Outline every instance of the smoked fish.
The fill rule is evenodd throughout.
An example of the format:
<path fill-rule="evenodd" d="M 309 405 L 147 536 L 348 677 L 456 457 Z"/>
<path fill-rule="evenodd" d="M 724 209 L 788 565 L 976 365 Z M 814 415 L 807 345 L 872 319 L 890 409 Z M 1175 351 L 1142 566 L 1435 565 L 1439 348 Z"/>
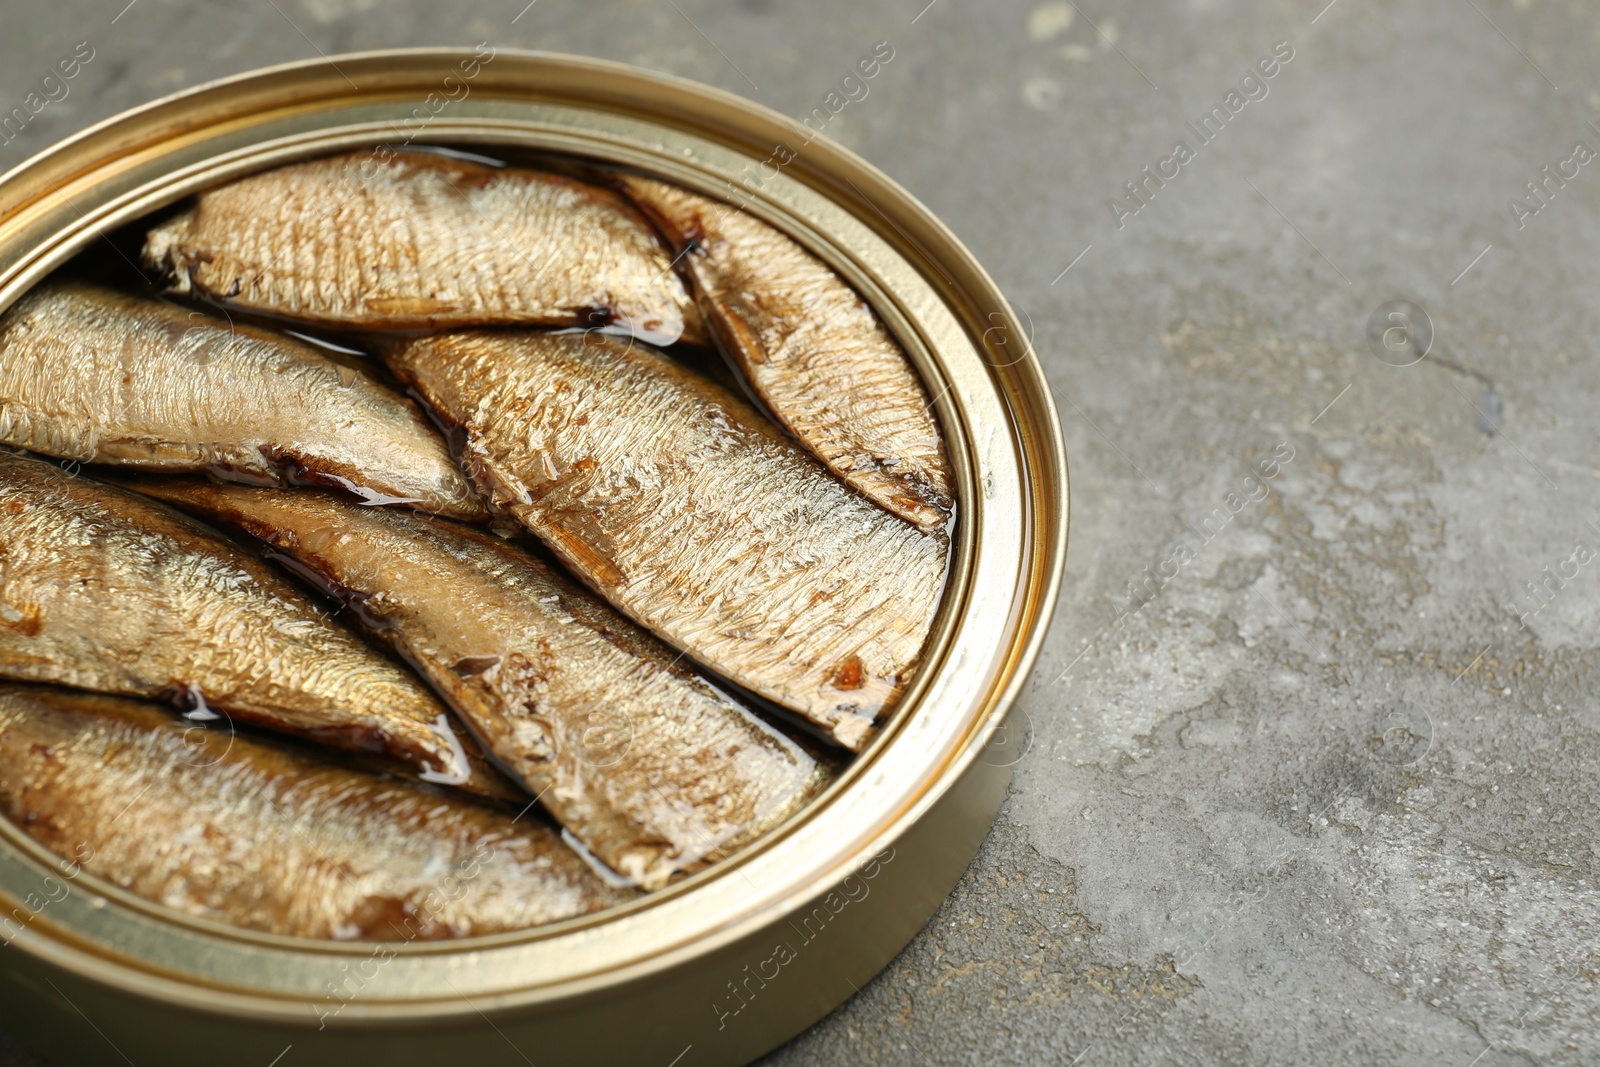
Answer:
<path fill-rule="evenodd" d="M 59 458 L 166 471 L 202 471 L 255 482 L 283 481 L 336 486 L 372 503 L 403 503 L 458 518 L 484 518 L 484 507 L 451 459 L 444 442 L 411 403 L 380 384 L 287 337 L 168 304 L 79 283 L 40 285 L 0 317 L 0 441 Z"/>
<path fill-rule="evenodd" d="M 659 887 L 677 870 L 693 869 L 744 844 L 800 805 L 822 783 L 817 764 L 800 747 L 677 662 L 682 658 L 546 564 L 507 542 L 472 529 L 386 509 L 365 509 L 312 493 L 162 479 L 144 490 L 214 523 L 264 539 L 298 570 L 350 602 L 376 635 L 389 641 L 443 696 L 497 761 L 600 861 L 646 889 Z"/>
<path fill-rule="evenodd" d="M 474 768 L 467 746 L 436 697 L 406 671 L 320 611 L 311 598 L 266 563 L 245 554 L 197 522 L 151 499 L 67 472 L 45 461 L 0 451 L 0 676 L 132 696 L 174 699 L 200 719 L 222 712 L 236 719 L 359 752 L 382 753 L 419 769 L 423 778 L 496 795 L 504 791 L 484 769 Z"/>
<path fill-rule="evenodd" d="M 912 675 L 939 603 L 949 543 L 944 532 L 926 533 L 852 492 L 739 398 L 636 340 L 592 333 L 473 331 L 408 339 L 383 352 L 391 367 L 455 435 L 457 457 L 499 506 L 530 529 L 594 590 L 657 636 L 746 688 L 810 720 L 846 748 L 859 752 Z"/>
<path fill-rule="evenodd" d="M 790 433 L 852 487 L 891 512 L 929 531 L 947 525 L 953 503 L 952 478 L 929 395 L 905 354 L 864 300 L 836 273 L 791 238 L 751 214 L 655 179 L 624 175 L 619 184 L 656 222 L 672 244 L 711 331 L 762 402 Z"/>
<path fill-rule="evenodd" d="M 279 935 L 321 939 L 403 942 L 442 939 L 526 928 L 598 910 L 631 899 L 633 892 L 608 886 L 546 825 L 417 783 L 345 767 L 303 751 L 228 729 L 183 724 L 147 702 L 36 686 L 0 684 L 0 813 L 63 860 L 42 890 L 58 903 L 84 870 L 139 896 L 192 916 Z"/>
<path fill-rule="evenodd" d="M 555 175 L 514 167 L 500 168 L 432 153 L 409 151 L 386 155 L 358 152 L 279 167 L 202 193 L 189 208 L 148 232 L 144 261 L 170 275 L 174 293 L 195 294 L 230 307 L 325 326 L 396 331 L 480 325 L 618 326 L 663 344 L 704 329 L 662 243 L 638 210 L 613 191 Z"/>

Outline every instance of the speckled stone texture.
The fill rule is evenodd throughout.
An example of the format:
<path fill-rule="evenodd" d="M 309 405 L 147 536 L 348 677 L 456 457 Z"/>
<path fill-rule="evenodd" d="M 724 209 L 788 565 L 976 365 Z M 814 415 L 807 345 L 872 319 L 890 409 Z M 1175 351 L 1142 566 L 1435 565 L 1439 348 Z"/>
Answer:
<path fill-rule="evenodd" d="M 714 83 L 799 118 L 824 104 L 853 63 L 887 40 L 894 58 L 824 129 L 889 172 L 953 226 L 1027 315 L 1061 409 L 1073 474 L 1073 539 L 1059 615 L 1021 709 L 1032 738 L 997 826 L 957 891 L 914 944 L 859 996 L 764 1062 L 769 1064 L 1068 1065 L 1370 1063 L 1467 1067 L 1600 1063 L 1600 813 L 1596 809 L 1600 587 L 1600 379 L 1594 347 L 1600 212 L 1600 150 L 1599 9 L 1570 0 L 1340 1 L 846 2 L 424 3 L 417 0 L 31 1 L 6 7 L 0 43 L 0 112 L 20 104 L 49 64 L 87 37 L 96 56 L 0 155 L 5 165 L 120 109 L 226 73 L 337 50 L 481 41 L 601 55 Z M 1432 324 L 1426 359 L 1409 363 Z"/>

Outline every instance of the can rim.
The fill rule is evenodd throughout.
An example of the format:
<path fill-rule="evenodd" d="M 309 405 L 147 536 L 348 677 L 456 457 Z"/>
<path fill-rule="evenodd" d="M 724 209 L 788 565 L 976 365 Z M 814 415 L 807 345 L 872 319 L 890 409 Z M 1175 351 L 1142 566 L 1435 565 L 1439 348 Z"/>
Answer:
<path fill-rule="evenodd" d="M 870 164 L 824 138 L 809 141 L 805 166 L 787 177 L 835 204 L 907 262 L 951 308 L 991 372 L 1002 371 L 1001 399 L 1027 439 L 1016 442 L 1023 512 L 1031 519 L 1022 535 L 1018 586 L 1026 592 L 1000 662 L 987 665 L 999 682 L 984 693 L 984 706 L 939 767 L 929 769 L 899 811 L 850 854 L 854 859 L 894 842 L 970 770 L 1005 717 L 1036 658 L 1059 591 L 1067 535 L 1067 476 L 1063 442 L 1053 403 L 1032 344 L 995 284 L 949 230 L 908 193 Z M 211 127 L 249 115 L 253 100 L 281 96 L 294 85 L 328 88 L 328 66 L 348 81 L 341 64 L 372 80 L 372 101 L 400 85 L 409 100 L 425 64 L 458 61 L 473 54 L 463 49 L 432 48 L 366 52 L 284 64 L 219 80 L 162 98 L 92 126 L 0 175 L 0 307 L 52 264 L 5 252 L 28 233 L 30 210 L 68 205 L 86 219 L 71 195 L 76 188 L 87 194 L 108 171 L 131 172 L 123 164 L 197 133 L 193 111 L 215 105 L 221 95 L 237 94 L 234 110 L 212 116 Z M 657 99 L 653 121 L 750 159 L 750 146 L 799 126 L 782 115 L 721 90 L 607 61 L 536 52 L 498 51 L 533 82 L 533 96 L 550 80 L 610 85 L 610 94 L 587 102 L 633 115 L 624 100 Z M 270 1016 L 281 1014 L 278 994 L 206 988 L 113 961 L 69 929 L 57 928 L 49 945 L 19 938 L 18 945 L 95 979 L 196 1006 L 215 1007 L 221 998 L 235 1010 Z M 769 906 L 674 952 L 659 954 L 636 969 L 608 969 L 554 988 L 507 990 L 493 996 L 494 1005 L 575 997 L 626 978 L 658 973 L 736 940 L 768 919 L 773 910 L 816 899 L 854 867 L 838 854 L 830 866 L 809 870 Z M 367 1005 L 360 1019 L 373 1022 L 414 1014 L 415 997 Z M 315 107 L 318 93 L 308 90 L 291 97 L 290 107 Z M 517 86 L 498 84 L 493 99 L 516 100 Z"/>

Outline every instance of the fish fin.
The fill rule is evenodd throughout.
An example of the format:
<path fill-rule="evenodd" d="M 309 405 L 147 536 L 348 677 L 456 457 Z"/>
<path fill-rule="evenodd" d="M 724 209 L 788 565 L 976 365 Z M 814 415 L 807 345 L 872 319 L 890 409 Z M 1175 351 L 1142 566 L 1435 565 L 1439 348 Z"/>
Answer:
<path fill-rule="evenodd" d="M 168 292 L 186 295 L 192 291 L 192 281 L 188 270 L 183 268 L 188 257 L 183 250 L 184 241 L 191 235 L 196 211 L 192 208 L 149 230 L 142 252 L 142 258 L 146 266 L 161 271 L 167 275 L 171 284 Z"/>
<path fill-rule="evenodd" d="M 627 576 L 606 553 L 602 552 L 577 533 L 557 523 L 545 522 L 539 524 L 538 531 L 560 554 L 572 557 L 580 564 L 584 572 L 609 585 L 618 586 L 627 584 Z"/>

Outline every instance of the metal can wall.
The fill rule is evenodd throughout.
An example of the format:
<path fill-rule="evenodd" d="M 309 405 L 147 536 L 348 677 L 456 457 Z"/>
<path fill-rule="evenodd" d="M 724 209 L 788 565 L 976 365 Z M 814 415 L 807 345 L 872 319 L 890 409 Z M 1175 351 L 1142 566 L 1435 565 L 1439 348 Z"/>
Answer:
<path fill-rule="evenodd" d="M 644 170 L 726 201 L 777 226 L 830 265 L 865 296 L 922 373 L 946 436 L 960 501 L 944 603 L 919 674 L 888 728 L 827 792 L 786 825 L 735 857 L 625 907 L 521 933 L 385 948 L 374 965 L 374 946 L 298 941 L 183 918 L 87 876 L 14 935 L 0 959 L 2 1023 L 72 1063 L 266 1064 L 292 1045 L 296 1064 L 342 1063 L 354 1056 L 401 1065 L 461 1056 L 487 1063 L 598 1064 L 743 1064 L 797 1033 L 851 995 L 911 939 L 967 866 L 1004 796 L 1015 739 L 1005 723 L 1052 611 L 1066 547 L 1067 483 L 1061 436 L 1046 384 L 1024 333 L 997 288 L 956 239 L 914 199 L 862 160 L 779 115 L 707 87 L 599 61 L 531 53 L 426 50 L 355 55 L 279 67 L 213 84 L 124 114 L 47 151 L 0 178 L 0 308 L 118 227 L 209 186 L 262 168 L 331 151 L 390 143 L 562 154 Z M 0 824 L 0 895 L 8 912 L 33 894 L 57 864 L 16 827 Z"/>

